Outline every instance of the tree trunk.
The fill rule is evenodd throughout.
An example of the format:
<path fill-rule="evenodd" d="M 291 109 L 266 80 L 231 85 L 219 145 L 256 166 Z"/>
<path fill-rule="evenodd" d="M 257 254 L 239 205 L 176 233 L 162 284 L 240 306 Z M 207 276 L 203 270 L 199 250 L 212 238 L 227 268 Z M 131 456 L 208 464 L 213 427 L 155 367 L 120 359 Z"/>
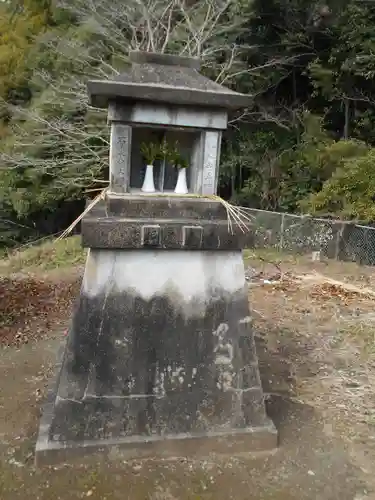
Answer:
<path fill-rule="evenodd" d="M 348 99 L 346 97 L 344 101 L 345 111 L 345 117 L 344 130 L 343 137 L 346 141 L 349 137 L 349 129 L 350 109 L 350 104 Z"/>

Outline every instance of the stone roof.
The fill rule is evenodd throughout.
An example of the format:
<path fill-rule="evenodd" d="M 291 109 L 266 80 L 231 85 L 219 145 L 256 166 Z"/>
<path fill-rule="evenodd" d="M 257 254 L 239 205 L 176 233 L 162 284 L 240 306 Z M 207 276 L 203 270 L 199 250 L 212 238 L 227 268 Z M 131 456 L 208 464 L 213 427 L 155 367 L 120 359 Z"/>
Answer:
<path fill-rule="evenodd" d="M 207 78 L 199 73 L 199 60 L 192 58 L 184 58 L 170 55 L 140 52 L 131 52 L 129 56 L 131 63 L 129 70 L 106 81 L 92 80 L 88 82 L 88 92 L 91 106 L 106 108 L 110 100 L 141 100 L 179 104 L 236 109 L 246 107 L 250 104 L 251 100 L 250 96 L 235 92 Z"/>

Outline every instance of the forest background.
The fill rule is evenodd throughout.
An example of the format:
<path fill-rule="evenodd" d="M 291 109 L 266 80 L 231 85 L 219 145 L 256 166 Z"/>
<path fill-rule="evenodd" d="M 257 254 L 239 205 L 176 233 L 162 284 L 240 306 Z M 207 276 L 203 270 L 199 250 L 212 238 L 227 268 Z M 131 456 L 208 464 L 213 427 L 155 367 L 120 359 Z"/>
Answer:
<path fill-rule="evenodd" d="M 0 3 L 0 246 L 10 248 L 26 241 L 62 231 L 80 214 L 86 198 L 107 185 L 109 140 L 105 112 L 88 106 L 85 82 L 91 78 L 107 78 L 125 69 L 128 63 L 127 54 L 130 49 L 149 50 L 201 57 L 203 73 L 226 86 L 253 96 L 251 108 L 230 117 L 230 126 L 224 137 L 220 171 L 220 195 L 244 206 L 291 213 L 305 213 L 372 224 L 375 220 L 375 39 L 375 2 L 346 0 L 307 1 L 303 0 L 133 0 L 7 0 Z"/>

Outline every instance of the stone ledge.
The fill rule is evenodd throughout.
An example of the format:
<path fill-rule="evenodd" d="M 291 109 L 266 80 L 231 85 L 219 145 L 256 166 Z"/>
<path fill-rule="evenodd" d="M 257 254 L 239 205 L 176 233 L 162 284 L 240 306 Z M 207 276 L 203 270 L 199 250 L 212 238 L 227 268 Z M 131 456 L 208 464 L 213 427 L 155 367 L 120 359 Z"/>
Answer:
<path fill-rule="evenodd" d="M 83 247 L 102 249 L 161 249 L 200 250 L 240 250 L 247 246 L 251 246 L 253 239 L 253 232 L 244 233 L 238 228 L 233 229 L 234 234 L 230 234 L 226 220 L 217 222 L 202 220 L 194 224 L 192 220 L 140 219 L 113 217 L 102 217 L 86 216 L 82 222 L 82 243 Z"/>
<path fill-rule="evenodd" d="M 224 87 L 222 87 L 217 90 L 209 90 L 198 88 L 200 83 L 201 77 L 198 82 L 187 73 L 186 86 L 176 86 L 172 83 L 168 84 L 150 82 L 146 83 L 129 81 L 111 80 L 107 81 L 97 80 L 90 80 L 87 84 L 87 90 L 90 104 L 95 107 L 102 108 L 107 108 L 110 100 L 127 101 L 135 101 L 139 100 L 159 103 L 161 102 L 170 104 L 202 106 L 222 109 L 226 110 L 235 110 L 249 106 L 252 101 L 251 96 L 234 92 Z"/>
<path fill-rule="evenodd" d="M 107 198 L 106 202 L 100 202 L 90 211 L 90 215 L 105 217 L 106 216 L 120 216 L 128 218 L 145 219 L 163 218 L 170 219 L 216 220 L 220 221 L 227 220 L 227 215 L 225 207 L 219 202 L 205 198 L 184 197 L 170 196 L 152 196 L 132 194 L 126 194 L 119 196 L 109 194 Z"/>
<path fill-rule="evenodd" d="M 48 429 L 39 434 L 36 446 L 35 461 L 37 467 L 48 466 L 101 452 L 101 457 L 115 454 L 124 460 L 134 459 L 195 457 L 204 458 L 213 454 L 222 455 L 250 455 L 266 451 L 271 452 L 277 450 L 278 440 L 277 430 L 270 420 L 265 426 L 240 429 L 222 432 L 213 432 L 202 434 L 179 434 L 171 436 L 135 436 L 126 438 L 101 440 L 86 442 L 62 443 L 48 441 Z"/>

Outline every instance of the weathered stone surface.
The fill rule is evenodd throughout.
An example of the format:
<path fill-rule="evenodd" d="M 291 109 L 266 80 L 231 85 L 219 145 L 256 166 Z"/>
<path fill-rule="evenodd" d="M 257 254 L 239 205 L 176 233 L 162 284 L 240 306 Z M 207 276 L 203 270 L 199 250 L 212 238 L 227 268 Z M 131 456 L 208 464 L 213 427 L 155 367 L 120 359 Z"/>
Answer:
<path fill-rule="evenodd" d="M 246 426 L 255 426 L 255 427 L 264 425 L 266 423 L 266 419 L 264 409 L 264 400 L 263 393 L 260 387 L 247 389 L 243 391 L 241 403 Z"/>
<path fill-rule="evenodd" d="M 175 127 L 186 127 L 192 129 L 210 129 L 223 130 L 227 128 L 228 115 L 226 110 L 219 108 L 215 110 L 208 107 L 202 106 L 197 109 L 187 105 L 183 106 L 179 105 L 171 105 L 164 103 L 153 103 L 142 101 L 131 102 L 127 101 L 119 103 L 115 101 L 109 103 L 108 118 L 108 122 L 135 123 L 139 125 L 145 124 L 150 126 L 162 123 L 166 126 Z"/>
<path fill-rule="evenodd" d="M 253 362 L 255 363 L 244 365 L 241 369 L 240 374 L 241 380 L 240 382 L 241 386 L 244 390 L 255 387 L 259 387 L 261 384 L 260 380 L 258 362 Z"/>
<path fill-rule="evenodd" d="M 231 231 L 228 225 L 226 210 L 220 202 L 202 198 L 154 197 L 138 195 L 127 195 L 121 198 L 114 196 L 109 196 L 107 202 L 98 203 L 82 221 L 82 243 L 84 247 L 108 249 L 138 249 L 154 247 L 159 249 L 204 250 L 238 250 L 251 245 L 254 237 L 253 232 L 250 227 L 248 232 L 244 232 L 234 224 Z M 150 227 L 154 227 L 155 238 L 151 241 L 148 236 L 144 238 L 145 234 L 149 235 Z M 158 236 L 156 236 L 156 227 L 158 227 Z"/>
<path fill-rule="evenodd" d="M 123 249 L 139 249 L 152 247 L 160 249 L 203 250 L 238 250 L 251 245 L 254 235 L 251 229 L 245 233 L 234 224 L 231 231 L 228 225 L 226 210 L 220 202 L 201 198 L 156 197 L 137 195 L 127 195 L 123 197 L 109 196 L 107 201 L 97 204 L 82 221 L 82 242 L 84 247 L 94 248 Z M 150 237 L 150 227 L 154 227 L 153 233 L 155 237 L 151 242 Z"/>
<path fill-rule="evenodd" d="M 151 225 L 143 225 L 141 228 L 141 245 L 144 247 L 159 247 L 161 243 L 161 230 L 160 225 L 156 224 Z"/>
<path fill-rule="evenodd" d="M 214 195 L 217 191 L 220 151 L 221 137 L 221 132 L 207 130 L 204 134 L 204 152 L 202 176 L 202 184 L 201 195 Z"/>
<path fill-rule="evenodd" d="M 93 216 L 88 216 L 83 219 L 81 229 L 83 247 L 102 249 L 139 249 L 151 247 L 168 250 L 174 249 L 187 250 L 240 250 L 246 244 L 251 244 L 252 238 L 252 232 L 243 233 L 238 227 L 233 229 L 233 234 L 229 231 L 227 221 L 217 221 L 213 222 L 201 220 L 195 223 L 191 220 L 139 219 L 132 219 L 117 217 L 111 217 L 97 218 Z M 154 236 L 151 240 L 150 230 Z M 149 229 L 154 226 L 154 230 Z"/>
<path fill-rule="evenodd" d="M 132 131 L 131 127 L 120 123 L 116 123 L 111 126 L 110 147 L 109 169 L 110 171 L 110 186 L 112 191 L 118 193 L 126 193 L 130 176 L 130 166 L 131 144 Z"/>
<path fill-rule="evenodd" d="M 246 434 L 255 429 L 266 436 L 265 443 L 276 445 L 276 435 L 266 415 L 257 367 L 254 341 L 248 314 L 248 300 L 241 252 L 117 251 L 90 250 L 81 293 L 73 319 L 55 397 L 55 402 L 48 426 L 44 426 L 37 450 L 43 457 L 47 449 L 54 450 L 68 446 L 84 447 L 86 442 L 100 446 L 116 442 L 137 447 L 143 440 L 168 439 L 181 439 L 185 436 L 211 439 L 212 435 L 228 436 L 241 431 Z"/>
<path fill-rule="evenodd" d="M 36 448 L 36 466 L 41 466 L 68 461 L 74 457 L 80 457 L 94 453 L 99 452 L 101 456 L 113 456 L 113 453 L 124 460 L 161 457 L 166 458 L 189 457 L 212 458 L 212 454 L 232 455 L 261 452 L 274 449 L 277 445 L 277 431 L 273 425 L 256 427 L 227 431 L 213 432 L 198 434 L 179 434 L 168 436 L 138 436 L 101 440 L 93 440 L 81 442 L 68 442 L 63 444 L 44 439 L 46 434 L 40 433 Z"/>
<path fill-rule="evenodd" d="M 183 226 L 182 245 L 184 247 L 192 249 L 199 249 L 202 247 L 203 233 L 203 226 Z"/>
<path fill-rule="evenodd" d="M 96 216 L 119 216 L 128 218 L 145 219 L 193 219 L 198 222 L 201 219 L 214 221 L 227 220 L 227 215 L 226 210 L 222 203 L 213 200 L 209 198 L 166 196 L 152 196 L 133 194 L 128 194 L 124 196 L 115 196 L 109 193 L 106 203 L 99 203 L 89 212 Z"/>
<path fill-rule="evenodd" d="M 183 104 L 226 109 L 236 109 L 249 106 L 252 96 L 238 93 L 203 76 L 197 70 L 197 63 L 196 59 L 178 58 L 172 55 L 162 54 L 139 53 L 132 56 L 132 63 L 127 71 L 107 81 L 93 80 L 89 81 L 87 86 L 90 102 L 93 106 L 107 108 L 110 100 L 142 100 L 154 102 L 165 102 L 169 104 Z"/>
<path fill-rule="evenodd" d="M 244 416 L 237 411 L 241 406 L 242 394 L 228 391 L 222 394 L 219 399 L 215 392 L 205 391 L 173 393 L 162 398 L 158 398 L 152 395 L 144 397 L 137 396 L 120 398 L 98 397 L 88 397 L 79 403 L 69 400 L 60 400 L 55 408 L 55 414 L 50 430 L 49 439 L 54 442 L 76 442 L 94 439 L 110 439 L 137 436 L 169 435 L 189 433 L 203 433 L 227 431 L 246 426 Z M 264 415 L 260 425 L 264 425 Z"/>

